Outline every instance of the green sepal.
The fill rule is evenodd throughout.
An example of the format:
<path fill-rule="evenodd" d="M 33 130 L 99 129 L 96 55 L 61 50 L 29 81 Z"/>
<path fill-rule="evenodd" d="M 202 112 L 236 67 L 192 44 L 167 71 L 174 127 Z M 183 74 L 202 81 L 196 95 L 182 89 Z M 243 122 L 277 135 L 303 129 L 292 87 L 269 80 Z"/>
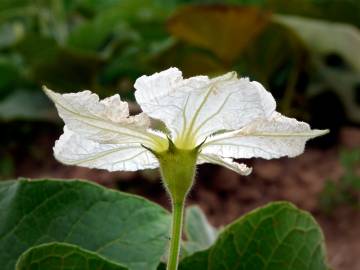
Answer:
<path fill-rule="evenodd" d="M 196 163 L 198 156 L 200 147 L 196 147 L 193 149 L 180 149 L 174 144 L 170 138 L 168 138 L 169 143 L 167 151 L 159 152 L 153 152 L 159 161 L 162 179 L 167 190 L 171 196 L 173 203 L 182 204 L 185 199 L 187 194 L 193 185 L 196 167 Z"/>

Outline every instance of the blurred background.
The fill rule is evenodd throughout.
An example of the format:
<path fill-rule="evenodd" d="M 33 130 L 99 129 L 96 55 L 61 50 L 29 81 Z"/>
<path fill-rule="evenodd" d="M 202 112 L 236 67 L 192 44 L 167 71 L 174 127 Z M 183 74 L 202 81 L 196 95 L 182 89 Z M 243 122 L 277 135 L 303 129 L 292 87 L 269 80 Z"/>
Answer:
<path fill-rule="evenodd" d="M 133 84 L 137 77 L 175 66 L 181 69 L 186 77 L 201 74 L 213 76 L 234 70 L 239 74 L 261 82 L 277 98 L 279 111 L 310 123 L 315 128 L 330 128 L 331 134 L 311 141 L 303 155 L 297 158 L 266 161 L 258 159 L 244 161 L 255 169 L 250 177 L 242 177 L 224 168 L 210 165 L 200 165 L 196 185 L 189 197 L 189 204 L 199 204 L 214 225 L 220 226 L 230 222 L 249 210 L 273 200 L 287 200 L 314 214 L 325 233 L 330 262 L 333 269 L 352 270 L 360 269 L 360 33 L 360 0 L 230 0 L 226 1 L 154 0 L 0 0 L 0 180 L 21 177 L 48 177 L 89 179 L 109 187 L 142 195 L 167 207 L 169 203 L 156 171 L 110 173 L 103 171 L 61 165 L 53 159 L 52 146 L 62 132 L 62 124 L 53 106 L 41 91 L 42 84 L 60 92 L 76 92 L 88 88 L 104 97 L 117 93 L 130 102 L 132 113 L 137 113 L 139 108 L 134 101 Z"/>

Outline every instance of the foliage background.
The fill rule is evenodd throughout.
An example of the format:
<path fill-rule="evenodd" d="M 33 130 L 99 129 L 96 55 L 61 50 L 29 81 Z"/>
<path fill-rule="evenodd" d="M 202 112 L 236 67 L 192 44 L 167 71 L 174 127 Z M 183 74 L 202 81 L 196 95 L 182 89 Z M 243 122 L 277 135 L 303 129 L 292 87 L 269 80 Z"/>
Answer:
<path fill-rule="evenodd" d="M 340 269 L 358 269 L 360 263 L 355 254 L 360 250 L 359 241 L 352 243 L 351 239 L 360 239 L 360 231 L 350 227 L 355 233 L 347 236 L 350 240 L 346 243 L 331 237 L 351 225 L 350 220 L 360 225 L 359 205 L 360 89 L 360 2 L 356 0 L 228 0 L 222 1 L 151 0 L 0 0 L 0 134 L 1 138 L 0 159 L 0 179 L 20 176 L 39 177 L 48 176 L 89 178 L 109 186 L 145 195 L 165 205 L 168 200 L 163 196 L 157 172 L 110 174 L 103 172 L 64 167 L 53 160 L 50 149 L 61 131 L 62 124 L 56 114 L 54 107 L 42 93 L 41 86 L 45 85 L 57 91 L 68 92 L 90 89 L 103 97 L 117 93 L 130 102 L 133 114 L 140 111 L 133 98 L 133 81 L 142 74 L 149 74 L 176 65 L 188 76 L 203 74 L 214 76 L 234 69 L 241 76 L 247 76 L 264 84 L 276 97 L 280 111 L 311 123 L 315 128 L 331 128 L 331 134 L 311 142 L 311 149 L 295 161 L 284 159 L 267 164 L 260 161 L 249 161 L 255 168 L 255 174 L 245 180 L 218 168 L 207 166 L 200 168 L 198 185 L 190 200 L 201 204 L 216 226 L 224 224 L 245 211 L 270 200 L 283 199 L 290 200 L 316 214 L 329 235 L 330 255 L 340 253 L 339 257 L 331 256 L 332 263 Z M 216 205 L 223 202 L 227 211 Z M 232 189 L 242 190 L 232 195 Z"/>

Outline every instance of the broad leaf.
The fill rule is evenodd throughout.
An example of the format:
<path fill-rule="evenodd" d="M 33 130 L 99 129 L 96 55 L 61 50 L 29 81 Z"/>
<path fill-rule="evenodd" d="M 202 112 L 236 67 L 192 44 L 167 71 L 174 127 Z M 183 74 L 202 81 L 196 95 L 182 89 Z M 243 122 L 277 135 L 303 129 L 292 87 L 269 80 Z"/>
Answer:
<path fill-rule="evenodd" d="M 81 248 L 77 246 L 63 243 L 50 243 L 37 246 L 31 248 L 21 255 L 16 265 L 16 270 L 46 269 L 47 270 L 125 270 L 128 269 L 114 262 L 112 262 L 97 254 Z"/>
<path fill-rule="evenodd" d="M 0 251 L 0 263 L 3 270 L 13 270 L 16 260 L 24 251 L 33 246 L 54 241 L 71 243 L 97 253 L 102 256 L 113 261 L 124 265 L 130 269 L 147 270 L 156 268 L 165 250 L 169 228 L 170 219 L 168 213 L 160 207 L 142 198 L 107 189 L 89 182 L 75 180 L 71 181 L 49 180 L 36 180 L 30 181 L 24 180 L 0 182 Z"/>
<path fill-rule="evenodd" d="M 193 206 L 186 208 L 185 223 L 184 229 L 186 234 L 187 240 L 185 243 L 185 247 L 187 255 L 189 255 L 197 251 L 206 249 L 212 245 L 215 241 L 218 233 L 216 229 L 207 220 L 205 215 L 202 211 L 198 206 Z"/>
<path fill-rule="evenodd" d="M 182 260 L 179 266 L 179 270 L 200 270 L 211 269 L 208 263 L 209 254 L 209 250 L 202 250 L 204 251 L 199 251 L 193 254 L 192 256 L 186 257 Z M 223 268 L 218 268 L 221 269 Z"/>
<path fill-rule="evenodd" d="M 175 36 L 190 43 L 209 50 L 215 53 L 219 58 L 228 63 L 234 61 L 240 54 L 267 25 L 269 21 L 270 17 L 268 13 L 255 8 L 248 7 L 224 6 L 190 6 L 177 11 L 168 22 L 168 27 L 171 33 Z"/>
<path fill-rule="evenodd" d="M 85 22 L 74 29 L 70 34 L 68 42 L 70 47 L 76 48 L 88 51 L 106 51 L 106 48 L 113 46 L 116 40 L 121 40 L 127 34 L 124 27 L 132 24 L 136 24 L 135 29 L 139 30 L 147 24 L 156 22 L 157 21 L 162 22 L 173 9 L 174 9 L 175 5 L 169 1 L 160 0 L 155 2 L 151 0 L 127 0 L 125 1 L 112 1 L 112 3 L 104 4 L 103 1 L 93 2 L 92 6 L 88 5 L 91 9 L 94 8 L 98 15 L 91 20 Z M 150 35 L 159 30 L 159 28 L 148 29 Z"/>
<path fill-rule="evenodd" d="M 301 37 L 312 52 L 318 54 L 323 55 L 335 53 L 339 55 L 351 65 L 354 70 L 360 73 L 360 50 L 358 49 L 360 46 L 360 30 L 356 27 L 350 25 L 319 20 L 290 16 L 276 16 L 276 19 L 291 28 Z"/>
<path fill-rule="evenodd" d="M 166 264 L 163 262 L 162 262 L 158 265 L 157 270 L 166 270 Z"/>
<path fill-rule="evenodd" d="M 319 226 L 309 214 L 300 210 L 288 203 L 281 202 L 279 203 L 273 203 L 258 209 L 246 215 L 225 228 L 218 238 L 216 242 L 209 250 L 196 253 L 193 255 L 184 259 L 181 263 L 181 270 L 195 269 L 200 270 L 230 269 L 235 270 L 255 269 L 260 270 L 327 270 L 325 259 L 324 238 Z"/>

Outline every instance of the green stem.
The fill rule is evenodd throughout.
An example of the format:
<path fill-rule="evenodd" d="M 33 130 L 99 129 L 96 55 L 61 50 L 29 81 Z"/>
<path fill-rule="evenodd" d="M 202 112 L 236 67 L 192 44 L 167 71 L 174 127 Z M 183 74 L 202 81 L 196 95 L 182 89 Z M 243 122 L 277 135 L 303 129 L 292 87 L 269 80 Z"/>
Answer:
<path fill-rule="evenodd" d="M 193 185 L 197 159 L 200 146 L 193 149 L 179 149 L 168 137 L 168 149 L 161 152 L 151 151 L 159 161 L 162 179 L 168 193 L 171 198 L 172 206 L 172 226 L 171 231 L 170 246 L 168 254 L 168 259 L 167 270 L 177 270 L 178 265 L 182 231 L 183 215 L 186 196 Z"/>
<path fill-rule="evenodd" d="M 168 258 L 167 270 L 177 270 L 178 266 L 179 256 L 180 247 L 182 231 L 183 218 L 184 206 L 184 199 L 183 201 L 179 203 L 175 202 L 172 202 L 172 223 L 171 232 L 170 247 L 169 251 Z"/>

